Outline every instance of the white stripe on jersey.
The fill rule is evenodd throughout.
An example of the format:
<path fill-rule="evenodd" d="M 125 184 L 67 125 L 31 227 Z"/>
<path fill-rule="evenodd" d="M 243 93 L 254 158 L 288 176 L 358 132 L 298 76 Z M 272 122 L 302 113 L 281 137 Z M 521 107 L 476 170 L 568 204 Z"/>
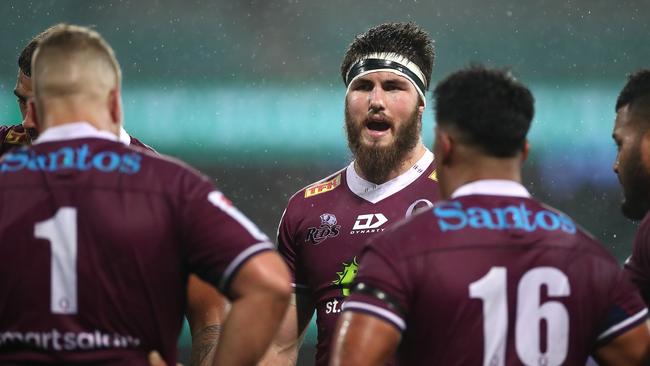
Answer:
<path fill-rule="evenodd" d="M 395 325 L 402 331 L 406 331 L 406 325 L 404 320 L 400 317 L 389 311 L 377 306 L 370 304 L 360 302 L 356 301 L 347 301 L 343 303 L 342 310 L 361 310 L 369 312 L 374 314 L 389 321 Z"/>
<path fill-rule="evenodd" d="M 241 225 L 256 239 L 265 242 L 270 242 L 269 238 L 252 222 L 234 206 L 227 201 L 222 193 L 218 191 L 213 191 L 207 195 L 208 200 L 214 205 L 219 208 L 235 220 Z"/>
<path fill-rule="evenodd" d="M 621 329 L 638 320 L 647 315 L 648 311 L 647 308 L 642 310 L 636 314 L 616 324 L 605 331 L 596 339 L 600 340 Z"/>
<path fill-rule="evenodd" d="M 227 267 L 222 276 L 219 286 L 221 291 L 225 285 L 229 280 L 234 271 L 247 259 L 256 254 L 262 251 L 270 250 L 274 250 L 274 246 L 269 242 L 264 242 L 255 244 L 242 251 Z"/>

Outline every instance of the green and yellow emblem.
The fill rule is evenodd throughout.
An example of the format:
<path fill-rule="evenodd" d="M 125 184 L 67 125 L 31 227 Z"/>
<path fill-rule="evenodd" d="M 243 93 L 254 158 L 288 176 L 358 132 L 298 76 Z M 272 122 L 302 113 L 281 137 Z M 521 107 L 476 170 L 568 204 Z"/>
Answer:
<path fill-rule="evenodd" d="M 338 278 L 331 283 L 342 288 L 342 292 L 345 297 L 350 296 L 350 287 L 356 276 L 358 269 L 358 265 L 356 256 L 350 263 L 343 263 L 343 270 L 336 273 Z"/>

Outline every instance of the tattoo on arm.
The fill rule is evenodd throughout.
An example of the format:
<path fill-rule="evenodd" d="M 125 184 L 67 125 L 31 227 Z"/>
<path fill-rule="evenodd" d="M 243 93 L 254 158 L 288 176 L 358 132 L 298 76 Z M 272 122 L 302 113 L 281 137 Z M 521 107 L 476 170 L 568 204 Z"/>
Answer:
<path fill-rule="evenodd" d="M 223 327 L 219 324 L 203 327 L 192 339 L 191 365 L 195 366 L 212 365 L 212 356 L 216 347 L 222 328 Z"/>

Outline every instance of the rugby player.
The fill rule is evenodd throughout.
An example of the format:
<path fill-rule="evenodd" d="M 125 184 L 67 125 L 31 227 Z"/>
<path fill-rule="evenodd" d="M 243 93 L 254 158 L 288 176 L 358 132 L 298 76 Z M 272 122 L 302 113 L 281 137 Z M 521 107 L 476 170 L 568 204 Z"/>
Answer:
<path fill-rule="evenodd" d="M 221 327 L 227 313 L 228 301 L 215 290 L 213 286 L 201 280 L 195 275 L 191 273 L 188 283 L 187 308 L 186 313 L 192 337 L 191 365 L 209 365 L 221 331 Z M 32 83 L 31 61 L 38 42 L 50 33 L 56 27 L 51 27 L 37 35 L 26 45 L 19 55 L 18 62 L 19 69 L 16 84 L 14 91 L 23 120 L 21 124 L 10 126 L 0 126 L 0 156 L 14 148 L 29 144 L 38 136 L 33 120 L 33 112 L 28 101 L 33 96 Z M 154 150 L 134 137 L 129 135 L 121 126 L 119 138 L 124 144 L 142 147 L 147 149 Z"/>
<path fill-rule="evenodd" d="M 521 166 L 530 150 L 526 138 L 534 113 L 533 98 L 529 90 L 505 72 L 474 66 L 454 73 L 441 82 L 434 91 L 436 106 L 436 136 L 434 146 L 441 194 L 446 200 L 373 238 L 360 255 L 361 264 L 351 295 L 345 303 L 338 324 L 331 365 L 381 365 L 395 354 L 401 365 L 584 365 L 590 354 L 603 365 L 647 365 L 650 349 L 650 337 L 646 306 L 613 257 L 591 236 L 566 215 L 532 198 L 521 182 Z"/>
<path fill-rule="evenodd" d="M 621 205 L 623 214 L 627 217 L 634 220 L 642 220 L 635 237 L 632 254 L 625 264 L 625 269 L 639 289 L 646 303 L 650 305 L 650 217 L 648 213 L 650 206 L 650 70 L 645 69 L 631 75 L 627 83 L 619 94 L 615 107 L 617 113 L 613 133 L 613 137 L 618 150 L 613 168 L 618 177 L 624 193 L 624 200 Z"/>
<path fill-rule="evenodd" d="M 38 134 L 33 121 L 33 112 L 30 108 L 28 101 L 33 96 L 31 64 L 32 57 L 39 40 L 45 38 L 54 27 L 51 27 L 32 38 L 20 53 L 17 63 L 19 68 L 15 87 L 14 91 L 23 120 L 20 124 L 8 126 L 0 126 L 0 156 L 13 148 L 30 144 L 32 140 L 36 138 Z M 137 139 L 131 136 L 121 127 L 119 137 L 122 142 L 136 146 L 139 146 L 154 150 L 149 147 Z"/>
<path fill-rule="evenodd" d="M 289 273 L 267 237 L 241 213 L 206 178 L 182 163 L 137 147 L 128 147 L 118 139 L 122 120 L 120 91 L 121 71 L 110 46 L 95 31 L 79 26 L 59 25 L 39 42 L 32 61 L 34 97 L 29 103 L 35 112 L 33 122 L 40 135 L 33 145 L 11 150 L 0 159 L 0 258 L 4 259 L 0 274 L 0 364 L 65 364 L 148 365 L 148 351 L 157 350 L 167 364 L 175 364 L 177 353 L 176 344 L 182 323 L 188 274 L 193 272 L 222 292 L 233 303 L 212 361 L 220 365 L 254 365 L 265 352 L 285 313 L 290 294 Z"/>
<path fill-rule="evenodd" d="M 329 359 L 329 350 L 335 324 L 356 272 L 362 241 L 376 235 L 418 209 L 432 205 L 439 195 L 433 155 L 422 143 L 420 135 L 426 102 L 425 93 L 429 85 L 434 57 L 433 43 L 429 35 L 413 23 L 392 23 L 379 25 L 357 36 L 348 48 L 341 66 L 341 76 L 347 88 L 345 99 L 345 125 L 348 141 L 354 160 L 346 167 L 296 193 L 290 200 L 279 225 L 278 249 L 292 271 L 295 288 L 294 299 L 285 317 L 282 328 L 262 364 L 269 365 L 295 365 L 298 349 L 315 309 L 318 334 L 316 365 L 326 365 Z"/>

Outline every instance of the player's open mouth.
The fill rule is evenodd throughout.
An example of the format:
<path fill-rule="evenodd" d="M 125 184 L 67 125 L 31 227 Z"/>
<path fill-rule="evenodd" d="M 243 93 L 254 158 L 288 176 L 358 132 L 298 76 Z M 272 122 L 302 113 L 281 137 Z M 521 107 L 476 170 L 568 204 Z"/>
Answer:
<path fill-rule="evenodd" d="M 373 131 L 382 132 L 386 131 L 390 129 L 390 124 L 386 122 L 374 121 L 370 121 L 372 122 L 367 123 L 366 127 L 370 130 Z"/>

